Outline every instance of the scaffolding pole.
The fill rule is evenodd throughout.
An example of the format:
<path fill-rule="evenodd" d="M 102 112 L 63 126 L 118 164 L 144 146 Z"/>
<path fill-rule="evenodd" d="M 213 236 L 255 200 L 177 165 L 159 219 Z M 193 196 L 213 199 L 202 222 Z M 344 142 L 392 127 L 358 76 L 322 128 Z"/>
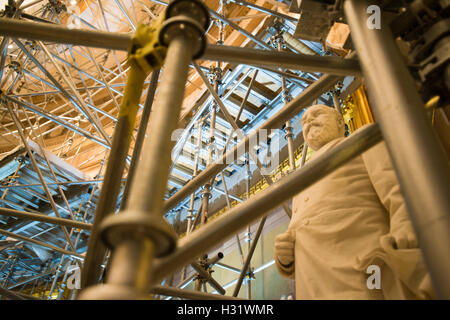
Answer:
<path fill-rule="evenodd" d="M 438 297 L 448 299 L 450 298 L 450 246 L 450 167 L 427 118 L 424 105 L 417 90 L 416 85 L 406 66 L 390 29 L 383 18 L 380 29 L 368 29 L 366 23 L 369 17 L 366 11 L 370 3 L 364 0 L 345 0 L 344 9 L 351 32 L 352 39 L 359 57 L 368 86 L 368 91 L 374 102 L 373 109 L 387 145 L 404 198 L 407 209 L 416 234 L 435 289 Z"/>
<path fill-rule="evenodd" d="M 92 230 L 92 225 L 90 224 L 74 220 L 62 218 L 48 216 L 48 215 L 34 213 L 22 211 L 6 208 L 0 208 L 0 216 L 7 216 L 14 217 L 26 220 L 39 221 L 55 225 L 63 226 L 72 228 L 76 228 L 84 230 Z"/>
<path fill-rule="evenodd" d="M 136 169 L 141 178 L 133 181 L 130 191 L 129 201 L 126 210 L 115 216 L 110 216 L 102 222 L 101 232 L 103 241 L 112 251 L 111 265 L 105 284 L 85 289 L 81 294 L 81 299 L 134 299 L 144 297 L 150 289 L 152 264 L 153 258 L 167 255 L 174 250 L 176 237 L 172 229 L 162 216 L 162 210 L 169 173 L 171 148 L 170 137 L 178 122 L 190 62 L 192 58 L 198 56 L 204 44 L 204 31 L 209 24 L 209 17 L 202 2 L 192 1 L 173 1 L 171 7 L 167 9 L 165 25 L 168 25 L 161 37 L 168 46 L 167 53 L 164 63 L 164 71 L 160 85 L 160 92 L 155 102 L 155 112 L 148 125 L 152 127 L 152 133 L 144 143 L 143 149 L 145 152 Z"/>
<path fill-rule="evenodd" d="M 291 69 L 325 73 L 344 76 L 349 75 L 359 76 L 361 72 L 359 62 L 354 59 L 343 59 L 338 57 L 328 56 L 315 56 L 306 54 L 286 52 L 280 53 L 276 51 L 208 44 L 201 59 L 244 64 L 262 67 L 273 67 L 277 68 L 280 66 Z M 93 31 L 74 29 L 70 29 L 56 25 L 34 22 L 27 22 L 4 18 L 0 18 L 0 35 L 21 38 L 92 47 L 124 51 L 128 50 L 131 39 L 130 35 L 126 34 L 112 33 L 100 31 Z M 264 44 L 267 50 L 268 45 Z"/>
<path fill-rule="evenodd" d="M 205 293 L 200 292 L 191 290 L 180 289 L 166 286 L 154 286 L 150 291 L 150 293 L 167 296 L 180 297 L 180 298 L 198 300 L 244 300 L 238 298 L 227 296 L 215 294 Z"/>

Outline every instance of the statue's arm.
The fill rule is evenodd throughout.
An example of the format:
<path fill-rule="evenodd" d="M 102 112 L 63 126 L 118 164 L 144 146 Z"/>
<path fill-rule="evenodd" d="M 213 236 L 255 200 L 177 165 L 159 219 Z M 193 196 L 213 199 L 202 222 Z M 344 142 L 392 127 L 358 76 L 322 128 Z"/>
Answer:
<path fill-rule="evenodd" d="M 408 248 L 417 247 L 417 241 L 406 208 L 401 192 L 385 143 L 381 142 L 363 154 L 363 159 L 373 186 L 381 202 L 384 206 L 389 214 L 390 222 L 390 232 L 395 240 L 397 247 L 402 248 Z"/>

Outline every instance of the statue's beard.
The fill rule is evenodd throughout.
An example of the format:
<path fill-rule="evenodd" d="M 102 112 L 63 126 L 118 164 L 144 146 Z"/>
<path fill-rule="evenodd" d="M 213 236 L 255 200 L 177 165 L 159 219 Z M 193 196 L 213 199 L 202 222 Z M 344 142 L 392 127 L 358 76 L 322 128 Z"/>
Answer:
<path fill-rule="evenodd" d="M 336 135 L 332 129 L 328 127 L 322 126 L 311 125 L 310 128 L 308 128 L 305 139 L 309 147 L 316 151 L 322 147 L 324 145 L 334 139 L 337 138 Z"/>

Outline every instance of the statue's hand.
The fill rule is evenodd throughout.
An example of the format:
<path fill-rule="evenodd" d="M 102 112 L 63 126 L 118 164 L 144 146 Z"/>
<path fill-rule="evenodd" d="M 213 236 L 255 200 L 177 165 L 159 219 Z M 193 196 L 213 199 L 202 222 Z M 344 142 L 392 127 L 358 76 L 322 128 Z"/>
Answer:
<path fill-rule="evenodd" d="M 294 259 L 295 240 L 288 231 L 275 237 L 275 242 L 274 255 L 282 265 L 287 266 L 293 263 Z"/>
<path fill-rule="evenodd" d="M 418 242 L 416 237 L 413 231 L 411 230 L 405 230 L 401 231 L 398 231 L 394 233 L 392 233 L 394 243 L 393 244 L 394 248 L 401 249 L 407 249 L 418 248 Z"/>

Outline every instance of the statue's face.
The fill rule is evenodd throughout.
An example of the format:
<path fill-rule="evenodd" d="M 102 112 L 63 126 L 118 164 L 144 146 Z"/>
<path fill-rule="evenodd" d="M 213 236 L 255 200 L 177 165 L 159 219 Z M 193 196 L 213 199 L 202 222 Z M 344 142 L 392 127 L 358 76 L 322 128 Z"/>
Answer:
<path fill-rule="evenodd" d="M 335 109 L 322 105 L 316 105 L 307 109 L 302 117 L 303 131 L 303 135 L 307 145 L 316 151 L 317 150 L 327 143 L 333 140 L 344 136 L 345 132 L 344 122 L 342 116 Z"/>

